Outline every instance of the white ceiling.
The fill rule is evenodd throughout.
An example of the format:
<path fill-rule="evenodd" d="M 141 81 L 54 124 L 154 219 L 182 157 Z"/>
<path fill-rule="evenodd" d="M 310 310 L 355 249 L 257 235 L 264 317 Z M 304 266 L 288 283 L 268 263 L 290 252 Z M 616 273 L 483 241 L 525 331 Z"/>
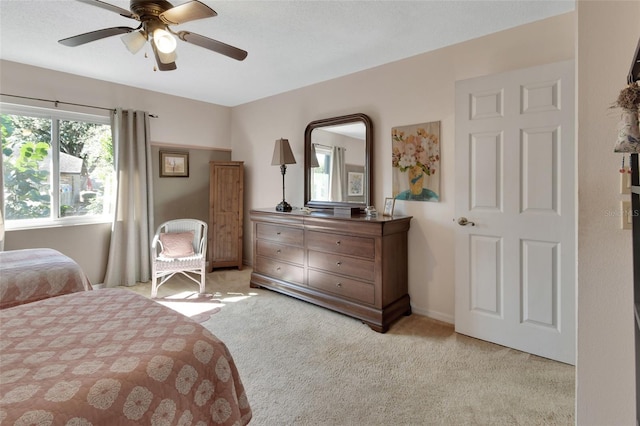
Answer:
<path fill-rule="evenodd" d="M 249 52 L 248 57 L 241 63 L 202 48 L 179 41 L 176 71 L 154 72 L 153 54 L 144 59 L 144 50 L 132 56 L 117 36 L 71 48 L 60 45 L 57 40 L 81 33 L 114 26 L 137 27 L 138 22 L 107 10 L 73 0 L 0 0 L 0 58 L 8 60 L 227 106 L 234 106 L 405 58 L 484 35 L 574 10 L 574 0 L 428 1 L 242 1 L 202 1 L 218 12 L 219 16 L 172 27 L 176 30 L 186 30 L 236 46 Z M 104 0 L 125 9 L 129 9 L 129 0 Z M 183 0 L 171 0 L 174 6 L 187 2 Z"/>

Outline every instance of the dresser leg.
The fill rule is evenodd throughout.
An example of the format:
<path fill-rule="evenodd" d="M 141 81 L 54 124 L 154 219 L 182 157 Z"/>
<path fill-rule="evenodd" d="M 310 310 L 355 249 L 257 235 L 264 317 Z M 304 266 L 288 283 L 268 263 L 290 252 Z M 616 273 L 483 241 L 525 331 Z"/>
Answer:
<path fill-rule="evenodd" d="M 388 331 L 389 327 L 388 325 L 383 325 L 373 324 L 368 322 L 362 321 L 362 322 L 368 326 L 374 331 L 378 332 L 379 333 L 385 333 Z"/>

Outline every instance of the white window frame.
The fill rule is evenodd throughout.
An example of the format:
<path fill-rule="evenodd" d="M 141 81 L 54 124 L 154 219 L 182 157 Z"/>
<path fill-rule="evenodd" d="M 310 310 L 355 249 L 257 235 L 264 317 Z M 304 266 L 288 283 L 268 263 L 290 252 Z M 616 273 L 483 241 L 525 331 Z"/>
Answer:
<path fill-rule="evenodd" d="M 52 128 L 51 183 L 51 208 L 52 216 L 59 211 L 59 155 L 60 151 L 58 135 L 58 120 L 66 120 L 81 121 L 94 124 L 111 125 L 111 115 L 95 115 L 62 110 L 30 106 L 5 103 L 0 102 L 0 114 L 13 115 L 21 115 L 48 119 L 52 120 Z M 110 210 L 100 215 L 90 215 L 58 217 L 10 220 L 4 218 L 5 230 L 20 230 L 91 224 L 108 223 L 113 221 L 114 200 L 110 200 L 109 204 Z M 116 177 L 114 168 L 114 187 L 116 187 Z M 0 163 L 0 172 L 4 173 L 2 169 L 2 163 Z M 5 191 L 3 180 L 2 191 Z"/>

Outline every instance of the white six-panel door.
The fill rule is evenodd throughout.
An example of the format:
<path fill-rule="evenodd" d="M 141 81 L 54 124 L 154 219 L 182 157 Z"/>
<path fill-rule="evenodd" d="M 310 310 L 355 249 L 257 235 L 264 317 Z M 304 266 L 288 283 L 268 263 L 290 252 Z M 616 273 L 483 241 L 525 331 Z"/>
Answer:
<path fill-rule="evenodd" d="M 456 275 L 455 326 L 457 332 L 570 364 L 575 364 L 576 204 L 575 175 L 574 96 L 574 61 L 568 61 L 456 82 L 456 219 L 455 259 Z"/>

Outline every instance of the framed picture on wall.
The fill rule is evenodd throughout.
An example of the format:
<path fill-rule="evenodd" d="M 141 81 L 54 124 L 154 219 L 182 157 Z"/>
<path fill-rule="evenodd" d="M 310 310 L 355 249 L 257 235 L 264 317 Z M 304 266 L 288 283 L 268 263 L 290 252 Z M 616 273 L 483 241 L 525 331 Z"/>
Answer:
<path fill-rule="evenodd" d="M 365 183 L 364 166 L 349 164 L 345 164 L 345 172 L 346 179 L 343 184 L 343 201 L 359 203 L 364 203 L 364 191 Z"/>
<path fill-rule="evenodd" d="M 347 185 L 348 189 L 348 196 L 363 196 L 363 189 L 364 173 L 356 172 L 348 172 L 348 181 Z"/>
<path fill-rule="evenodd" d="M 160 177 L 189 177 L 189 152 L 173 152 L 161 150 L 159 153 L 160 157 Z"/>

